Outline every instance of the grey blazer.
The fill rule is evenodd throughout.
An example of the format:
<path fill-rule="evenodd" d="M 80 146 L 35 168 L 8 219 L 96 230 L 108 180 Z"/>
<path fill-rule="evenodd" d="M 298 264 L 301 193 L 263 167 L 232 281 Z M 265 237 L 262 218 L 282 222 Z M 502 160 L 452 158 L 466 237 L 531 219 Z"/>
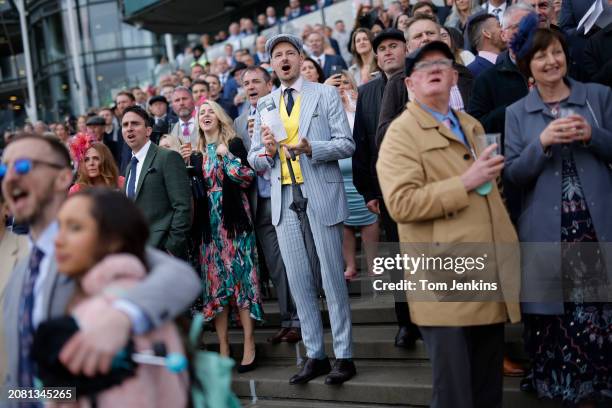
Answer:
<path fill-rule="evenodd" d="M 506 109 L 505 138 L 506 164 L 503 174 L 506 179 L 522 189 L 521 212 L 518 221 L 518 233 L 521 243 L 558 243 L 561 237 L 562 149 L 560 145 L 552 146 L 550 155 L 545 154 L 540 143 L 539 135 L 554 118 L 548 106 L 541 99 L 535 87 L 528 95 Z M 612 172 L 608 166 L 612 161 L 612 89 L 599 84 L 583 83 L 569 79 L 570 95 L 563 107 L 569 107 L 588 121 L 592 128 L 592 138 L 589 144 L 575 143 L 570 146 L 599 242 L 612 241 L 612 217 L 608 214 L 612 200 Z M 550 293 L 561 289 L 559 277 L 561 273 L 560 248 L 547 244 L 546 249 L 524 246 L 522 287 L 524 292 L 534 299 L 546 292 Z M 522 308 L 526 313 L 559 313 L 563 305 L 549 303 L 545 305 L 529 304 Z M 607 265 L 612 265 L 608 259 Z"/>
<path fill-rule="evenodd" d="M 174 139 L 175 145 L 179 145 L 183 144 L 183 140 L 181 125 L 180 126 L 180 120 L 175 123 L 170 132 L 170 136 Z M 197 149 L 198 137 L 198 127 L 197 118 L 196 118 L 193 132 L 189 135 L 193 150 Z"/>
<path fill-rule="evenodd" d="M 125 298 L 142 310 L 148 318 L 154 327 L 176 317 L 185 310 L 200 293 L 201 283 L 197 275 L 189 265 L 158 250 L 148 248 L 146 253 L 147 263 L 150 267 L 150 271 L 145 279 L 126 293 Z M 7 374 L 3 382 L 6 387 L 17 387 L 19 345 L 18 322 L 18 312 L 21 294 L 27 273 L 28 258 L 26 258 L 16 266 L 7 285 L 2 302 L 5 327 L 5 341 L 8 358 L 8 365 Z M 42 291 L 45 315 L 44 319 L 59 317 L 66 314 L 67 305 L 71 298 L 75 288 L 74 282 L 69 278 L 58 273 L 56 263 L 52 260 Z"/>
<path fill-rule="evenodd" d="M 302 154 L 300 158 L 300 165 L 304 181 L 302 190 L 308 201 L 307 213 L 310 219 L 315 219 L 325 225 L 330 226 L 343 222 L 348 215 L 343 179 L 338 164 L 338 160 L 352 156 L 355 149 L 352 133 L 338 93 L 334 87 L 311 82 L 304 80 L 301 94 L 301 108 L 299 122 L 299 137 L 308 139 L 312 148 L 312 157 Z M 266 100 L 273 99 L 277 110 L 280 105 L 281 90 L 280 88 L 259 100 L 252 143 L 248 159 L 256 171 L 271 168 L 271 193 L 272 223 L 277 226 L 281 217 L 281 188 L 280 161 L 278 151 L 274 158 L 265 157 L 265 148 L 260 138 L 261 119 L 259 108 Z"/>

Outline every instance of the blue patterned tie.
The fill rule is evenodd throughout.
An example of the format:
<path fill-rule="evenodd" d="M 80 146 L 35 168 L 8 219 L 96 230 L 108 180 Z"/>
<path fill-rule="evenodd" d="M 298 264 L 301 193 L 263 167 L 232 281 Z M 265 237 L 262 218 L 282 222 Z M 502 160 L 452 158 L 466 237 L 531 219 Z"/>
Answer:
<path fill-rule="evenodd" d="M 136 183 L 137 169 L 138 159 L 134 156 L 133 156 L 130 162 L 130 167 L 129 180 L 127 188 L 127 194 L 128 198 L 133 199 L 135 198 L 135 191 Z"/>
<path fill-rule="evenodd" d="M 29 273 L 27 276 L 20 300 L 19 313 L 19 377 L 18 379 L 20 387 L 32 387 L 34 375 L 34 364 L 30 357 L 33 340 L 34 330 L 34 326 L 32 320 L 32 315 L 34 303 L 34 288 L 36 280 L 39 274 L 40 264 L 45 254 L 38 248 L 34 246 L 30 255 L 29 268 Z"/>
<path fill-rule="evenodd" d="M 294 105 L 294 100 L 292 95 L 293 89 L 294 88 L 287 88 L 285 91 L 287 98 L 286 110 L 288 115 L 290 116 Z"/>

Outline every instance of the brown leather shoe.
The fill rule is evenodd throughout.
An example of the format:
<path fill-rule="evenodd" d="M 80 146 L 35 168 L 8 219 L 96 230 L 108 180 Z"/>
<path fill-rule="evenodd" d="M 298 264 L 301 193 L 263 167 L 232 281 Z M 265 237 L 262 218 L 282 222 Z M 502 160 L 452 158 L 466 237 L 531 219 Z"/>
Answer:
<path fill-rule="evenodd" d="M 505 356 L 503 360 L 503 372 L 504 376 L 511 377 L 521 377 L 525 376 L 525 371 L 521 364 L 511 360 L 510 358 Z"/>
<path fill-rule="evenodd" d="M 292 344 L 296 343 L 302 340 L 301 332 L 302 331 L 298 328 L 291 327 L 282 338 L 281 341 L 286 342 Z"/>
<path fill-rule="evenodd" d="M 281 342 L 283 337 L 286 335 L 289 330 L 289 328 L 281 328 L 272 336 L 267 339 L 268 342 L 272 344 L 277 344 Z"/>

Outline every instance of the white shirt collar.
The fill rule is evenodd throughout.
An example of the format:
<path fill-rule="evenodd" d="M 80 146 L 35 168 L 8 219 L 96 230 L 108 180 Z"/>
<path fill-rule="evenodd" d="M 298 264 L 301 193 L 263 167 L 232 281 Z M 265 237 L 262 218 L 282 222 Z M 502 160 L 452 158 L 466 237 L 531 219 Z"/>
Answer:
<path fill-rule="evenodd" d="M 322 69 L 325 63 L 325 53 L 324 53 L 317 57 L 313 55 L 312 53 L 311 58 L 319 63 L 320 60 L 320 65 Z"/>
<path fill-rule="evenodd" d="M 151 143 L 150 139 L 137 153 L 133 154 L 138 160 L 139 163 L 143 163 L 145 159 L 151 144 Z"/>
<path fill-rule="evenodd" d="M 179 121 L 182 128 L 183 126 L 183 124 L 186 123 L 190 126 L 193 124 L 194 124 L 194 118 L 193 116 L 186 122 L 185 122 L 181 119 L 179 119 Z"/>
<path fill-rule="evenodd" d="M 488 51 L 479 51 L 478 54 L 481 57 L 485 59 L 494 64 L 496 63 L 497 57 L 499 55 Z"/>
<path fill-rule="evenodd" d="M 295 82 L 289 86 L 284 86 L 286 85 L 281 84 L 281 94 L 284 94 L 285 89 L 290 88 L 292 88 L 297 94 L 301 93 L 301 88 L 302 90 L 304 80 L 300 75 Z"/>
<path fill-rule="evenodd" d="M 487 2 L 487 13 L 490 14 L 494 14 L 493 11 L 493 10 L 498 9 L 500 9 L 499 18 L 501 19 L 502 16 L 507 6 L 507 4 L 508 3 L 504 2 L 499 6 L 497 7 L 493 5 L 489 2 Z"/>

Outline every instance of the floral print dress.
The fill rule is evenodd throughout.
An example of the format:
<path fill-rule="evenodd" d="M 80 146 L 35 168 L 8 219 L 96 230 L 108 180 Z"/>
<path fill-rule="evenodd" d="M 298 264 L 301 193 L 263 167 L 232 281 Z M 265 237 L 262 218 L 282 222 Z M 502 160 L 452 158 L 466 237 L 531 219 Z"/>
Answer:
<path fill-rule="evenodd" d="M 227 230 L 223 227 L 222 194 L 222 185 L 224 177 L 229 177 L 243 189 L 247 188 L 255 177 L 255 172 L 249 167 L 242 164 L 238 158 L 230 158 L 230 152 L 221 159 L 216 153 L 216 143 L 207 144 L 203 167 L 204 179 L 207 185 L 209 216 L 211 227 L 211 243 L 202 245 L 200 250 L 202 270 L 205 279 L 203 283 L 203 312 L 205 321 L 210 321 L 227 307 L 230 307 L 232 320 L 237 320 L 238 309 L 249 309 L 251 317 L 258 321 L 263 321 L 263 314 L 257 270 L 256 238 L 253 230 L 240 233 L 232 239 L 228 238 Z M 250 217 L 249 205 L 246 193 L 241 191 L 242 203 L 248 216 Z"/>
<path fill-rule="evenodd" d="M 600 298 L 596 292 L 599 288 L 606 288 L 604 267 L 597 243 L 597 237 L 570 148 L 564 146 L 562 170 L 562 203 L 561 226 L 563 291 L 566 301 L 563 315 L 525 315 L 525 335 L 527 349 L 533 361 L 532 372 L 533 385 L 540 397 L 562 401 L 564 406 L 572 407 L 582 402 L 593 402 L 612 403 L 612 305 L 608 303 L 595 303 L 587 301 Z"/>

